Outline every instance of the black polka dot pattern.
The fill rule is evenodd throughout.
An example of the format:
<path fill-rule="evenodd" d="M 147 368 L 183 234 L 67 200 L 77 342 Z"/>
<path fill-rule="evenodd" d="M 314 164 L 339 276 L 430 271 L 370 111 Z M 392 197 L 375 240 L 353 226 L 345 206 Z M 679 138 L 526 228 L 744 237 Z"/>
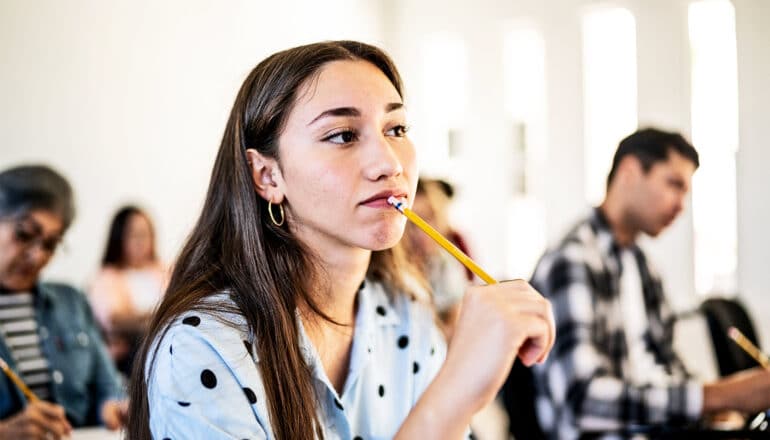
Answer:
<path fill-rule="evenodd" d="M 421 321 L 414 334 L 411 326 L 403 326 L 398 323 L 402 316 L 411 310 L 412 305 L 406 303 L 406 307 L 395 307 L 379 295 L 379 285 L 371 286 L 378 295 L 369 295 L 369 290 L 360 293 L 368 304 L 368 310 L 365 314 L 369 330 L 376 332 L 376 337 L 355 341 L 358 345 L 356 356 L 361 352 L 368 363 L 388 364 L 379 357 L 389 360 L 397 360 L 391 372 L 386 375 L 381 371 L 372 373 L 364 369 L 361 373 L 366 380 L 361 382 L 351 402 L 347 396 L 344 403 L 331 389 L 324 402 L 327 412 L 321 417 L 336 419 L 346 416 L 347 404 L 356 405 L 357 397 L 370 399 L 367 405 L 374 403 L 376 408 L 389 407 L 394 399 L 400 399 L 405 391 L 409 392 L 415 380 L 419 380 L 434 370 L 434 362 L 437 358 L 435 350 L 440 349 L 442 357 L 446 351 L 443 345 L 431 347 L 431 342 L 423 340 L 423 330 L 431 330 L 432 326 L 423 328 Z M 167 401 L 166 405 L 170 405 L 171 410 L 182 416 L 201 410 L 206 411 L 201 405 L 211 405 L 212 397 L 226 392 L 236 396 L 233 403 L 242 406 L 242 401 L 238 404 L 237 390 L 238 386 L 253 410 L 262 406 L 261 397 L 255 391 L 263 392 L 261 386 L 253 383 L 243 383 L 239 385 L 227 377 L 221 376 L 222 382 L 214 370 L 222 374 L 230 373 L 220 365 L 205 359 L 200 363 L 194 361 L 186 364 L 184 371 L 178 371 L 192 387 L 193 394 L 184 394 L 176 396 L 190 398 L 190 401 Z M 233 336 L 232 340 L 235 357 L 254 369 L 254 361 L 258 352 L 256 342 L 248 340 L 254 336 L 247 333 L 228 333 Z M 214 332 L 219 330 L 218 321 L 212 320 L 200 312 L 185 313 L 175 322 L 190 326 L 187 332 Z M 185 344 L 180 346 L 178 340 L 176 354 L 170 343 L 168 352 L 174 359 L 187 358 L 188 352 L 196 350 Z M 352 425 L 353 431 L 348 434 L 352 440 L 369 440 L 369 434 L 361 429 L 357 435 Z M 246 352 L 238 353 L 237 341 L 240 339 Z M 378 415 L 385 420 L 390 420 L 391 416 L 385 411 Z M 403 381 L 403 377 L 407 377 L 410 369 L 414 375 L 410 380 Z M 373 391 L 381 400 L 371 402 Z M 199 375 L 200 385 L 194 383 L 196 371 Z M 333 406 L 329 407 L 328 397 L 332 397 Z M 374 354 L 374 344 L 378 344 L 378 352 Z M 424 349 L 428 348 L 431 357 L 426 356 Z M 196 408 L 190 407 L 193 399 L 196 403 Z M 408 319 L 413 317 L 409 313 L 406 323 L 411 324 Z M 244 361 L 247 354 L 253 359 Z M 179 404 L 174 411 L 173 403 Z M 386 382 L 388 399 L 386 400 Z M 170 363 L 173 358 L 167 358 Z M 222 407 L 226 412 L 228 407 Z"/>
<path fill-rule="evenodd" d="M 200 324 L 200 318 L 197 316 L 189 316 L 185 318 L 184 318 L 182 322 L 182 323 L 186 325 L 197 326 Z"/>
<path fill-rule="evenodd" d="M 254 405 L 257 401 L 257 398 L 255 394 L 250 388 L 244 386 L 243 390 L 250 404 Z"/>
<path fill-rule="evenodd" d="M 364 289 L 365 287 L 365 281 L 366 280 L 362 281 L 358 289 L 360 291 Z"/>
<path fill-rule="evenodd" d="M 211 389 L 215 388 L 217 384 L 217 379 L 215 374 L 210 370 L 206 369 L 201 372 L 200 378 L 202 383 L 205 388 Z"/>

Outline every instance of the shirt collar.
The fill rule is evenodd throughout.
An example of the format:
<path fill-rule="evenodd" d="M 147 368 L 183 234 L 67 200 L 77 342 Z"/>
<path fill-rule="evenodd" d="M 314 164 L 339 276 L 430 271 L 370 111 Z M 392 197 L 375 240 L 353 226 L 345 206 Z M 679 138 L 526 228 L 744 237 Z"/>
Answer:
<path fill-rule="evenodd" d="M 32 292 L 35 297 L 35 302 L 37 306 L 41 305 L 48 306 L 52 305 L 56 299 L 56 295 L 53 289 L 43 283 L 39 283 L 33 288 Z"/>
<path fill-rule="evenodd" d="M 370 280 L 365 280 L 358 292 L 356 302 L 357 306 L 355 326 L 352 346 L 349 372 L 345 386 L 345 392 L 353 384 L 367 363 L 374 348 L 378 328 L 400 325 L 401 319 L 397 314 L 393 304 L 393 300 L 386 292 L 382 283 Z M 334 389 L 327 377 L 319 356 L 307 334 L 298 311 L 296 315 L 299 335 L 299 342 L 300 350 L 306 363 L 310 368 L 314 376 L 332 390 Z"/>
<path fill-rule="evenodd" d="M 620 251 L 624 249 L 616 240 L 608 220 L 605 215 L 599 207 L 595 207 L 592 211 L 589 221 L 596 234 L 598 246 L 603 258 L 620 258 Z M 625 249 L 631 250 L 634 255 L 638 254 L 636 242 L 626 247 Z"/>

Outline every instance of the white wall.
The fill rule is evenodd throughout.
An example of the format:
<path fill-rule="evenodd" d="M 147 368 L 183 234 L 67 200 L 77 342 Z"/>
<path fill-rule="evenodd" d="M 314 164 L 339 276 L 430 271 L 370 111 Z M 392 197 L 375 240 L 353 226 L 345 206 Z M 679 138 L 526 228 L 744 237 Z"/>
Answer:
<path fill-rule="evenodd" d="M 173 258 L 198 215 L 225 122 L 240 83 L 254 65 L 271 52 L 305 42 L 336 38 L 352 38 L 382 44 L 380 3 L 373 0 L 297 1 L 231 1 L 225 3 L 202 0 L 37 1 L 7 0 L 0 3 L 0 127 L 0 168 L 26 162 L 46 162 L 61 170 L 72 181 L 77 197 L 78 216 L 65 241 L 67 250 L 57 255 L 44 275 L 82 285 L 97 266 L 104 244 L 109 220 L 120 203 L 135 202 L 147 207 L 157 222 L 160 252 L 167 261 Z"/>

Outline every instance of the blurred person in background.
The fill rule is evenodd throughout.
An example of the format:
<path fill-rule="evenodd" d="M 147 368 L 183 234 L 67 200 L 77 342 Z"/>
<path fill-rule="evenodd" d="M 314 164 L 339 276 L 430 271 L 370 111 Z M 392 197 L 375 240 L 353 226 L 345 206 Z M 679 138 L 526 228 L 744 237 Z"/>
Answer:
<path fill-rule="evenodd" d="M 694 172 L 699 166 L 698 152 L 682 135 L 647 127 L 630 135 L 618 145 L 607 181 L 607 192 L 603 203 L 575 226 L 558 245 L 543 256 L 535 269 L 532 284 L 553 303 L 558 337 L 553 353 L 545 363 L 535 367 L 538 418 L 549 439 L 576 439 L 588 431 L 620 431 L 636 425 L 681 425 L 728 410 L 751 412 L 770 408 L 770 373 L 759 368 L 731 375 L 707 384 L 690 375 L 674 349 L 672 339 L 675 316 L 667 303 L 660 277 L 636 241 L 642 233 L 655 238 L 673 222 L 683 210 Z"/>
<path fill-rule="evenodd" d="M 472 279 L 472 273 L 416 226 L 410 223 L 406 227 L 405 236 L 406 244 L 411 259 L 424 275 L 430 287 L 437 312 L 441 320 L 442 329 L 449 340 L 459 313 L 459 307 L 465 291 Z M 465 241 L 458 232 L 451 227 L 449 219 L 449 209 L 454 191 L 452 185 L 440 179 L 419 178 L 412 210 L 416 213 L 465 253 L 470 254 Z"/>
<path fill-rule="evenodd" d="M 92 282 L 89 291 L 89 297 L 96 317 L 105 333 L 109 351 L 120 372 L 129 377 L 133 359 L 144 332 L 149 316 L 161 298 L 166 280 L 166 270 L 157 257 L 153 224 L 147 213 L 135 206 L 125 206 L 118 210 L 111 223 L 101 268 Z"/>
<path fill-rule="evenodd" d="M 58 439 L 67 436 L 73 427 L 102 424 L 113 430 L 121 426 L 127 410 L 117 373 L 103 343 L 88 303 L 81 292 L 66 284 L 41 282 L 39 278 L 42 269 L 48 264 L 74 217 L 74 205 L 71 187 L 64 177 L 46 166 L 20 166 L 0 172 L 0 356 L 40 400 L 30 401 L 5 374 L 0 374 L 0 439 Z"/>

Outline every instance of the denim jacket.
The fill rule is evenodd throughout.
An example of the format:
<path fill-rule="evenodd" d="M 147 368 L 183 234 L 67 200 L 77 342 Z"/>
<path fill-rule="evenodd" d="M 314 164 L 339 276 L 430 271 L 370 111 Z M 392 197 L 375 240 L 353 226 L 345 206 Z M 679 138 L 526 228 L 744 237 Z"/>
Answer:
<path fill-rule="evenodd" d="M 101 423 L 100 408 L 106 400 L 124 398 L 119 377 L 112 361 L 107 352 L 89 306 L 83 294 L 74 288 L 63 284 L 39 283 L 34 290 L 34 305 L 43 355 L 48 359 L 51 367 L 51 382 L 52 400 L 65 408 L 68 419 L 75 426 L 93 425 Z M 20 411 L 26 406 L 27 399 L 3 373 L 0 377 L 0 420 L 7 418 Z M 0 355 L 18 375 L 15 363 L 2 335 L 0 335 Z"/>

